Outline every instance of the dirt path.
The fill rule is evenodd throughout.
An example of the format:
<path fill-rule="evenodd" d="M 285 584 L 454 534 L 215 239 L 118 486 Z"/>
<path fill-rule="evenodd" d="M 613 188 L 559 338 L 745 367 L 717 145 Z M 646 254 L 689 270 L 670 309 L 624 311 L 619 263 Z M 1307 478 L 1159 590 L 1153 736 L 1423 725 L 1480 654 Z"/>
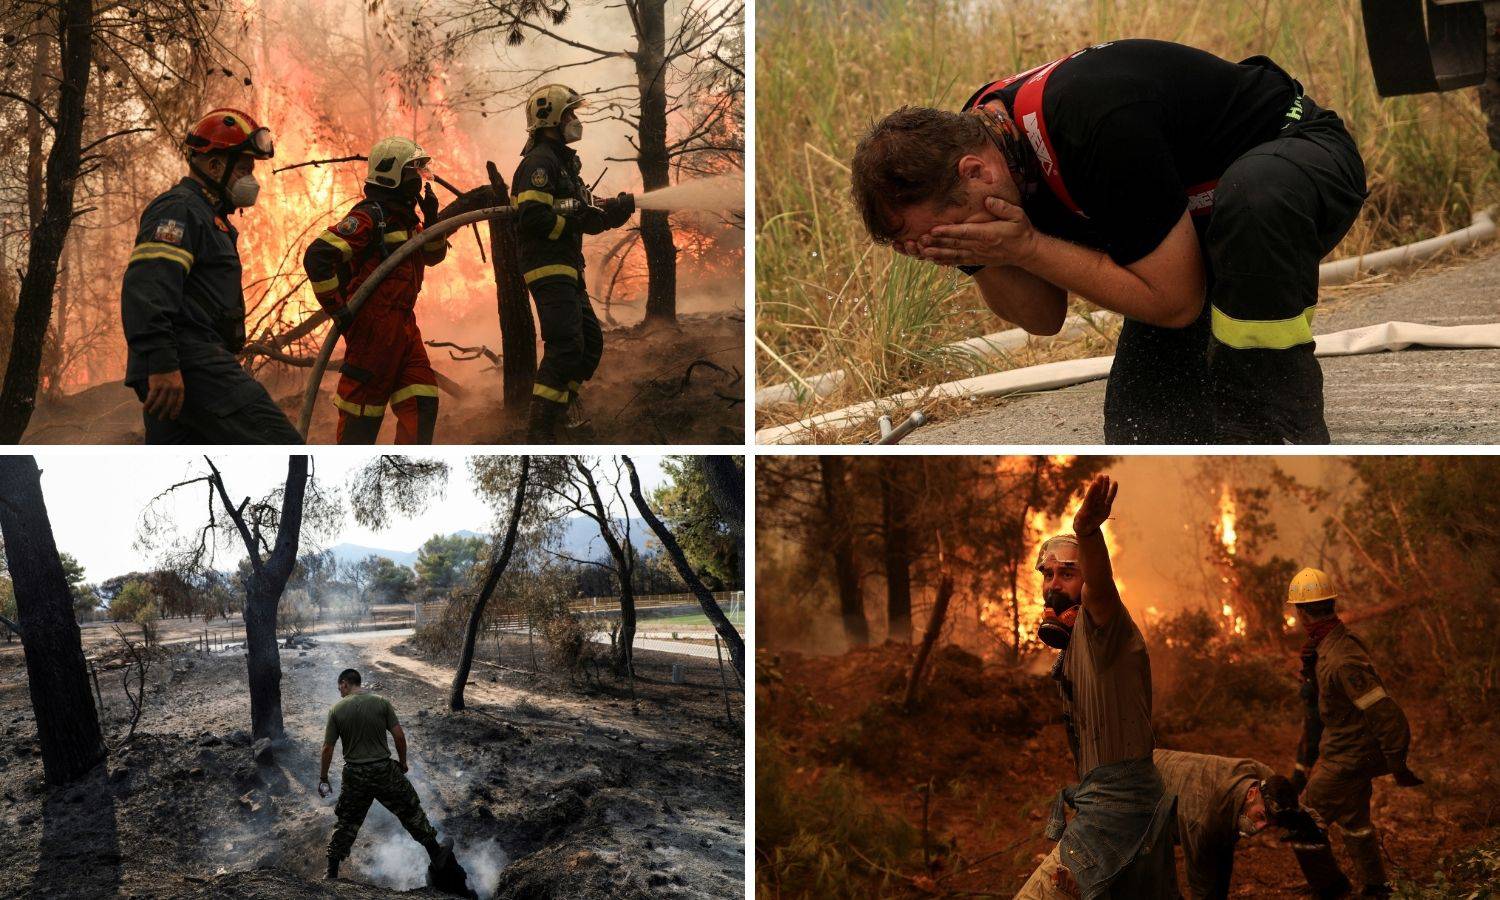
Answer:
<path fill-rule="evenodd" d="M 1412 444 L 1495 443 L 1500 436 L 1500 350 L 1408 350 L 1403 352 L 1323 359 L 1326 417 L 1335 444 Z M 1420 275 L 1379 292 L 1359 292 L 1349 297 L 1323 301 L 1313 326 L 1318 334 L 1391 321 L 1454 325 L 1500 322 L 1500 250 L 1485 257 L 1435 273 Z M 963 419 L 935 424 L 917 430 L 904 444 L 1102 444 L 1103 380 L 1042 393 L 985 402 L 983 408 Z"/>
<path fill-rule="evenodd" d="M 317 757 L 339 670 L 360 668 L 367 688 L 391 699 L 408 734 L 412 782 L 433 825 L 455 840 L 459 856 L 484 896 L 558 898 L 583 896 L 713 898 L 742 896 L 744 871 L 743 726 L 725 724 L 716 668 L 693 661 L 686 685 L 670 685 L 664 673 L 683 657 L 640 654 L 640 716 L 634 715 L 628 695 L 605 686 L 572 685 L 566 677 L 477 664 L 462 714 L 446 710 L 452 664 L 420 657 L 392 636 L 362 636 L 304 651 L 282 650 L 283 710 L 289 739 L 269 765 L 257 765 L 250 754 L 244 658 L 236 652 L 178 655 L 150 690 L 139 734 L 82 783 L 52 791 L 43 786 L 22 662 L 17 653 L 0 656 L 0 842 L 0 896 L 388 897 L 423 885 L 427 856 L 383 807 L 373 806 L 343 872 L 349 880 L 330 887 L 321 882 L 326 845 L 334 823 L 333 800 L 317 797 Z M 101 676 L 107 707 L 117 714 L 124 704 L 111 672 Z M 525 642 L 503 648 L 508 659 L 521 660 Z M 341 762 L 335 757 L 334 788 L 341 783 Z M 111 735 L 123 730 L 117 717 L 107 725 Z"/>

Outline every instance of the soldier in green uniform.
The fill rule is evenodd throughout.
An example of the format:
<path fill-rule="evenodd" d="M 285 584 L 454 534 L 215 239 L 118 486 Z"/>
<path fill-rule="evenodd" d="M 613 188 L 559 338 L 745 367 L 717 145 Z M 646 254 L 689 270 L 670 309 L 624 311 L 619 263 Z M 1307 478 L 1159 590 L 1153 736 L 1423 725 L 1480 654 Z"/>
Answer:
<path fill-rule="evenodd" d="M 535 377 L 527 438 L 528 443 L 554 443 L 557 428 L 576 404 L 581 386 L 593 376 L 603 354 L 603 334 L 585 289 L 582 237 L 623 226 L 634 212 L 634 198 L 625 192 L 596 204 L 581 174 L 581 161 L 571 146 L 582 137 L 582 123 L 575 112 L 584 99 L 566 85 L 550 84 L 538 88 L 527 101 L 526 126 L 530 136 L 512 182 L 523 277 L 534 299 L 545 349 Z"/>
<path fill-rule="evenodd" d="M 1406 765 L 1411 731 L 1402 709 L 1386 692 L 1366 646 L 1340 622 L 1335 607 L 1337 595 L 1326 573 L 1307 567 L 1294 576 L 1287 595 L 1308 638 L 1302 652 L 1302 696 L 1305 707 L 1304 731 L 1299 743 L 1293 782 L 1299 792 L 1305 787 L 1305 804 L 1320 818 L 1325 829 L 1338 824 L 1364 896 L 1383 897 L 1390 893 L 1381 857 L 1380 843 L 1370 815 L 1373 778 L 1392 774 L 1400 787 L 1413 787 L 1424 783 Z"/>
<path fill-rule="evenodd" d="M 357 670 L 347 668 L 338 677 L 338 688 L 342 698 L 329 712 L 322 751 L 319 794 L 326 797 L 331 791 L 328 774 L 336 742 L 342 741 L 345 764 L 342 785 L 336 807 L 337 824 L 328 846 L 328 879 L 336 879 L 341 861 L 347 857 L 372 802 L 378 800 L 428 852 L 434 872 L 442 872 L 455 866 L 450 847 L 438 841 L 437 834 L 423 811 L 417 793 L 405 776 L 408 770 L 406 737 L 389 699 L 360 690 L 361 676 Z M 386 740 L 387 731 L 394 737 L 398 759 L 391 760 Z"/>

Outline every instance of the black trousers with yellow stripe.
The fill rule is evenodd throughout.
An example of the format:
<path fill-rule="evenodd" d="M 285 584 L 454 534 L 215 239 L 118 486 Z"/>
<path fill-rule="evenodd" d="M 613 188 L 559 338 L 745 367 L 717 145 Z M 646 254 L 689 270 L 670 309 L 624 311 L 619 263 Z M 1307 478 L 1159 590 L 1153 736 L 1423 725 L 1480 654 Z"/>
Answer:
<path fill-rule="evenodd" d="M 544 347 L 543 357 L 538 367 L 533 389 L 535 396 L 566 405 L 576 394 L 582 384 L 591 378 L 599 365 L 603 350 L 602 330 L 586 292 L 575 280 L 551 279 L 529 286 L 537 310 Z"/>
<path fill-rule="evenodd" d="M 1206 307 L 1198 322 L 1186 329 L 1163 329 L 1128 320 L 1121 333 L 1106 399 L 1106 440 L 1111 443 L 1229 443 L 1240 444 L 1329 443 L 1324 414 L 1322 373 L 1315 356 L 1311 323 L 1318 296 L 1318 265 L 1350 229 L 1366 197 L 1364 167 L 1356 146 L 1337 115 L 1304 99 L 1302 119 L 1231 163 L 1220 179 L 1203 243 L 1210 280 Z"/>

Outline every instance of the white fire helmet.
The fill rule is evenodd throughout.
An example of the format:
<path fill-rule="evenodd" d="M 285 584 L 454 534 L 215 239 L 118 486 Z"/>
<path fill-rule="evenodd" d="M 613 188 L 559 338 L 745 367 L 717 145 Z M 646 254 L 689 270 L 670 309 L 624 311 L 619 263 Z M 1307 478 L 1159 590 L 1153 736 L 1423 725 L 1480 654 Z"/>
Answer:
<path fill-rule="evenodd" d="M 364 183 L 389 188 L 396 188 L 401 184 L 405 167 L 410 166 L 421 172 L 431 159 L 416 142 L 404 137 L 388 137 L 377 142 L 369 153 L 367 176 Z"/>
<path fill-rule="evenodd" d="M 528 97 L 526 108 L 526 130 L 531 133 L 543 128 L 561 126 L 564 116 L 567 111 L 584 105 L 585 101 L 576 91 L 564 85 L 558 84 L 548 84 L 539 88 Z"/>

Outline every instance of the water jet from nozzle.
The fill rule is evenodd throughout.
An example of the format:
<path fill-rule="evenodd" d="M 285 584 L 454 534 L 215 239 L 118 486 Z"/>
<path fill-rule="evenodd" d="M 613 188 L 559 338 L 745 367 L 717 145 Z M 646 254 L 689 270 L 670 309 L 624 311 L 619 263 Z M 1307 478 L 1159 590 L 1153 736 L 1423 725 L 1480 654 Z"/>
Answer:
<path fill-rule="evenodd" d="M 743 211 L 745 207 L 745 187 L 742 175 L 725 175 L 689 181 L 636 196 L 636 206 L 641 209 L 681 211 L 690 210 L 717 212 Z"/>

